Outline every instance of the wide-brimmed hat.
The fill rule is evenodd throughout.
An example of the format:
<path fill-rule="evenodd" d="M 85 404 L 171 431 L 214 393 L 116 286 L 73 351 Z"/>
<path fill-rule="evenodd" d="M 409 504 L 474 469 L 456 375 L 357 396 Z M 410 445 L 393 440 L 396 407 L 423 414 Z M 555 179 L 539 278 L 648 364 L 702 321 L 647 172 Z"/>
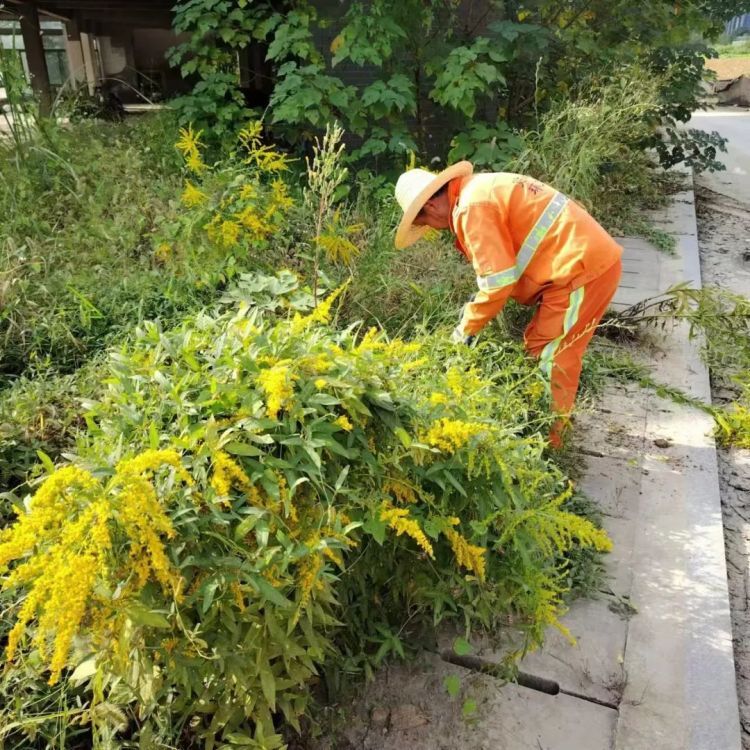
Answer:
<path fill-rule="evenodd" d="M 473 165 L 467 161 L 461 161 L 436 174 L 423 169 L 411 169 L 403 173 L 398 179 L 395 189 L 395 196 L 404 213 L 396 232 L 395 241 L 395 246 L 400 249 L 408 247 L 417 241 L 429 230 L 429 226 L 415 226 L 413 222 L 427 201 L 442 187 L 453 179 L 473 174 Z"/>

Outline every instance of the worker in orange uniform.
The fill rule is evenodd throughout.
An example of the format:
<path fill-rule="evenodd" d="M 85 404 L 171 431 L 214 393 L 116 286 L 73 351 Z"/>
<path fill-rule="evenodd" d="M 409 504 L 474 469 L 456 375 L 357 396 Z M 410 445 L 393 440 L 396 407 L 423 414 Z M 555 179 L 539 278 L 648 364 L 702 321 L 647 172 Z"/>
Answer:
<path fill-rule="evenodd" d="M 474 267 L 479 291 L 465 307 L 453 340 L 469 343 L 502 308 L 510 297 L 525 305 L 539 305 L 523 336 L 528 352 L 537 358 L 550 383 L 553 409 L 561 416 L 554 423 L 549 441 L 558 448 L 577 393 L 584 351 L 616 291 L 621 275 L 621 247 L 581 206 L 553 188 L 528 177 L 510 173 L 473 174 L 473 164 L 464 160 L 437 174 L 413 168 L 400 176 L 394 193 L 404 213 L 394 240 L 398 248 L 405 248 L 420 239 L 429 228 L 451 230 L 458 249 Z"/>

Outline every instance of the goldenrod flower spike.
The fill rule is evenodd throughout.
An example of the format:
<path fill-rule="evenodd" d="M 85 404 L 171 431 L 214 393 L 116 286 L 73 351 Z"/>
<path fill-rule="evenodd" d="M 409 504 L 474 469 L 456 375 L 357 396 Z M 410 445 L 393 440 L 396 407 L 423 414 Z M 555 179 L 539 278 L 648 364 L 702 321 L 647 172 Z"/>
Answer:
<path fill-rule="evenodd" d="M 434 557 L 434 553 L 432 545 L 422 530 L 417 521 L 410 517 L 408 509 L 404 508 L 396 508 L 387 503 L 381 508 L 380 520 L 385 522 L 391 529 L 395 531 L 397 536 L 404 534 L 413 539 L 430 557 Z"/>

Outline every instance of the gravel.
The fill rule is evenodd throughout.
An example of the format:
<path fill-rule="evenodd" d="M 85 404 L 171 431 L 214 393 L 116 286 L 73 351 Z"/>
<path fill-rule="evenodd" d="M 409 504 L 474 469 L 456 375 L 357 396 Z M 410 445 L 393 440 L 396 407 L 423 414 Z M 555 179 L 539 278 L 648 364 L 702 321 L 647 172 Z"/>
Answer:
<path fill-rule="evenodd" d="M 750 605 L 748 601 L 750 594 L 750 451 L 737 449 L 718 449 L 720 481 L 733 634 L 736 675 L 742 727 L 743 750 L 750 750 Z M 696 200 L 703 283 L 720 287 L 750 297 L 750 206 L 709 190 L 697 177 L 696 182 Z M 725 402 L 729 394 L 717 384 L 712 391 L 715 404 Z M 743 175 L 736 179 L 749 179 Z"/>

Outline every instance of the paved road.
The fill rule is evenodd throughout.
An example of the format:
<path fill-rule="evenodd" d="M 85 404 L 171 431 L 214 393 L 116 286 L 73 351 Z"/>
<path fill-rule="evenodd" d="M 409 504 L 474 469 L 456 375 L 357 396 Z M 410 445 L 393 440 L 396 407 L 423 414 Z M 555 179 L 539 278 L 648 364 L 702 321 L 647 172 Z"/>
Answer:
<path fill-rule="evenodd" d="M 750 111 L 727 108 L 712 111 L 695 113 L 688 126 L 710 131 L 717 131 L 724 137 L 729 139 L 727 154 L 721 155 L 727 171 L 700 175 L 699 183 L 713 190 L 750 205 Z"/>

